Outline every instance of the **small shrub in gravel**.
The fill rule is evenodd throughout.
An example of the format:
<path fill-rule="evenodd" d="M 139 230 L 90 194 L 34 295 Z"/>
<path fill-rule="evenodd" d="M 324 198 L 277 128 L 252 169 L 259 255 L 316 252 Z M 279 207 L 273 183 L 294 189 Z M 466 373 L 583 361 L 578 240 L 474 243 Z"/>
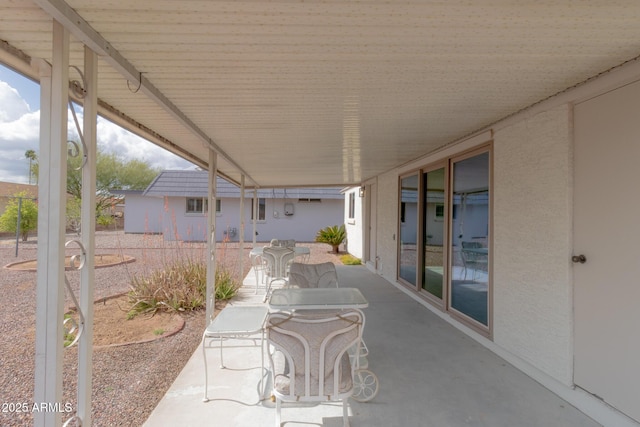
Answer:
<path fill-rule="evenodd" d="M 206 305 L 206 267 L 205 262 L 179 259 L 163 268 L 152 272 L 146 276 L 136 276 L 132 278 L 130 291 L 128 295 L 131 306 L 129 310 L 129 318 L 133 317 L 139 314 L 147 314 L 152 315 L 159 311 L 171 311 L 180 312 L 204 309 Z M 224 266 L 217 266 L 216 271 L 216 276 L 215 280 L 217 300 L 231 299 L 236 293 L 239 286 L 233 279 L 231 274 Z"/>

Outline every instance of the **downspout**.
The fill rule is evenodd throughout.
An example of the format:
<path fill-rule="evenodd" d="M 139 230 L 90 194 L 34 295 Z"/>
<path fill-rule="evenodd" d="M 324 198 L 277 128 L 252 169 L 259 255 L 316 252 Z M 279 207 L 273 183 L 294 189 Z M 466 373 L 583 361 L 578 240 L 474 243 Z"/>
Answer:
<path fill-rule="evenodd" d="M 244 243 L 245 221 L 244 205 L 245 197 L 245 176 L 243 173 L 241 176 L 241 186 L 240 209 L 240 225 L 239 248 L 239 271 L 240 283 L 242 283 L 244 276 L 243 262 L 244 260 Z"/>

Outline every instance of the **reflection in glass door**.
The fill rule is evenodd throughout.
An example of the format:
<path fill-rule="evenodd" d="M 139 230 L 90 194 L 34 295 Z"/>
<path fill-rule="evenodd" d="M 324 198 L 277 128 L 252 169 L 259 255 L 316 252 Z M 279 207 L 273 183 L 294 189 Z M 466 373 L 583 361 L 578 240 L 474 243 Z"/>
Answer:
<path fill-rule="evenodd" d="M 484 153 L 454 162 L 453 167 L 452 224 L 451 281 L 451 308 L 488 327 L 488 278 L 489 252 L 489 152 Z"/>
<path fill-rule="evenodd" d="M 423 175 L 423 199 L 424 203 L 423 224 L 423 264 L 422 289 L 438 299 L 442 300 L 444 284 L 444 250 L 446 239 L 446 226 L 445 167 L 427 172 Z"/>
<path fill-rule="evenodd" d="M 401 179 L 400 217 L 399 234 L 400 238 L 399 271 L 399 276 L 412 285 L 416 285 L 416 268 L 417 264 L 416 249 L 418 233 L 417 229 L 418 219 L 418 175 L 416 174 Z"/>

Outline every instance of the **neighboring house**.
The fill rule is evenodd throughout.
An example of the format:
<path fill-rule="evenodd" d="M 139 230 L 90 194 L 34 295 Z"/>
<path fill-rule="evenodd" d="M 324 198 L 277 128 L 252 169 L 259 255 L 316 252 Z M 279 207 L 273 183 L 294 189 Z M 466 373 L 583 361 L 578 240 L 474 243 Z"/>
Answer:
<path fill-rule="evenodd" d="M 160 173 L 145 191 L 122 191 L 125 197 L 125 233 L 162 233 L 166 240 L 206 241 L 206 232 L 208 201 L 208 171 L 168 170 Z M 314 241 L 317 231 L 329 225 L 343 224 L 343 196 L 338 188 L 289 188 L 285 189 L 261 189 L 257 191 L 258 213 L 256 227 L 257 241 L 268 241 L 274 238 L 295 240 L 305 242 Z M 217 181 L 216 240 L 238 241 L 240 236 L 240 188 L 219 177 Z M 243 240 L 253 242 L 253 225 L 252 216 L 253 190 L 247 190 L 245 195 L 244 210 L 245 231 Z"/>

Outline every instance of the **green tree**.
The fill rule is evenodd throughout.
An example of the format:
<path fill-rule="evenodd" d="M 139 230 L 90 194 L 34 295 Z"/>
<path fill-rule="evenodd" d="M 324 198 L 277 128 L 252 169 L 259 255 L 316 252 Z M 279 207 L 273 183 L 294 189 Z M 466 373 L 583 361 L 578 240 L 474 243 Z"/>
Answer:
<path fill-rule="evenodd" d="M 332 246 L 332 252 L 337 254 L 339 251 L 339 246 L 346 238 L 346 230 L 344 224 L 340 225 L 341 226 L 336 225 L 327 227 L 318 231 L 315 240 L 317 242 L 324 243 L 328 244 Z"/>
<path fill-rule="evenodd" d="M 111 196 L 113 190 L 144 190 L 158 174 L 160 170 L 152 167 L 147 163 L 138 159 L 127 160 L 114 153 L 106 153 L 99 148 L 96 155 L 96 187 L 98 198 L 107 198 Z M 68 158 L 67 181 L 67 192 L 77 198 L 81 198 L 82 194 L 82 156 Z"/>
<path fill-rule="evenodd" d="M 0 231 L 16 232 L 18 220 L 18 213 L 20 210 L 20 229 L 23 242 L 28 240 L 28 232 L 37 229 L 38 209 L 36 202 L 28 196 L 26 192 L 21 192 L 14 195 L 10 200 L 4 212 L 0 217 Z"/>
<path fill-rule="evenodd" d="M 33 164 L 37 159 L 37 155 L 35 151 L 30 149 L 25 152 L 25 157 L 30 160 L 29 161 L 29 184 L 31 184 L 32 178 L 33 174 L 34 176 Z"/>
<path fill-rule="evenodd" d="M 96 190 L 97 194 L 96 209 L 97 215 L 101 215 L 106 208 L 110 206 L 113 190 L 144 190 L 160 172 L 160 169 L 151 167 L 148 163 L 137 159 L 127 160 L 114 153 L 106 153 L 99 146 L 96 155 Z M 66 190 L 74 199 L 81 200 L 82 196 L 82 167 L 83 158 L 81 154 L 75 157 L 69 156 L 67 163 L 67 173 Z M 39 170 L 37 158 L 32 168 L 37 178 Z"/>

